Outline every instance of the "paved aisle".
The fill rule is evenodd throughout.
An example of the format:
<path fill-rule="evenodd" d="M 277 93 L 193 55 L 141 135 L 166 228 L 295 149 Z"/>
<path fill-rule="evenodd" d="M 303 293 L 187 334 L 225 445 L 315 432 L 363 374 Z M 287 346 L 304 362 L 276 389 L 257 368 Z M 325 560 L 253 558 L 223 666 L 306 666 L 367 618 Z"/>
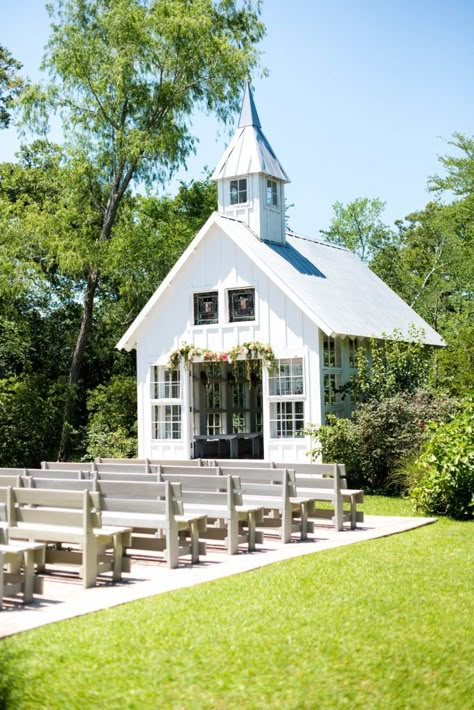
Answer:
<path fill-rule="evenodd" d="M 133 559 L 130 573 L 125 574 L 122 582 L 115 584 L 105 582 L 94 588 L 84 590 L 75 576 L 44 575 L 44 586 L 42 595 L 35 595 L 34 603 L 23 606 L 20 599 L 0 611 L 0 638 L 50 623 L 82 615 L 128 602 L 259 568 L 276 562 L 333 548 L 404 532 L 434 522 L 433 518 L 418 518 L 367 516 L 364 524 L 354 531 L 347 529 L 339 533 L 328 527 L 318 527 L 308 541 L 283 545 L 266 537 L 262 546 L 255 552 L 229 556 L 218 550 L 210 550 L 198 565 L 192 565 L 186 562 L 181 563 L 178 569 L 169 570 L 162 561 L 141 560 Z"/>

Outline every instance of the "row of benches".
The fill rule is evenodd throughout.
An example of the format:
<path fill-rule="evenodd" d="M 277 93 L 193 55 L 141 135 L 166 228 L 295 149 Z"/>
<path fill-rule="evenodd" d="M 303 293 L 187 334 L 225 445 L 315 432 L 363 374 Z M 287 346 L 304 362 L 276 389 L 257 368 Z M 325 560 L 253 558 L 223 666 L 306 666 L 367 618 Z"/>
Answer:
<path fill-rule="evenodd" d="M 112 468 L 88 472 L 62 464 L 50 464 L 42 469 L 0 469 L 0 507 L 2 490 L 8 491 L 4 504 L 7 511 L 7 534 L 10 540 L 41 540 L 48 543 L 42 563 L 80 564 L 84 586 L 93 586 L 100 571 L 112 570 L 115 581 L 129 564 L 124 552 L 128 548 L 163 551 L 170 567 L 175 567 L 181 554 L 190 554 L 194 563 L 205 550 L 204 540 L 224 541 L 230 554 L 235 554 L 240 544 L 246 544 L 249 550 L 255 549 L 255 544 L 262 541 L 262 533 L 256 526 L 280 527 L 282 541 L 289 542 L 292 532 L 299 532 L 303 540 L 312 528 L 315 502 L 326 499 L 335 505 L 337 528 L 342 529 L 342 496 L 340 508 L 332 490 L 339 479 L 339 466 L 332 466 L 332 479 L 326 466 L 323 475 L 313 474 L 306 489 L 300 488 L 303 481 L 299 473 L 299 490 L 294 472 L 286 469 L 250 468 L 240 467 L 238 477 L 233 467 L 171 466 L 158 464 L 155 473 L 138 473 L 135 462 L 110 463 Z M 74 498 L 77 507 L 81 495 L 81 526 L 70 505 Z M 330 510 L 318 510 L 319 515 L 332 515 Z M 354 526 L 359 513 L 350 515 Z M 2 488 L 5 483 L 14 484 L 14 488 Z M 315 483 L 323 487 L 316 492 Z"/>

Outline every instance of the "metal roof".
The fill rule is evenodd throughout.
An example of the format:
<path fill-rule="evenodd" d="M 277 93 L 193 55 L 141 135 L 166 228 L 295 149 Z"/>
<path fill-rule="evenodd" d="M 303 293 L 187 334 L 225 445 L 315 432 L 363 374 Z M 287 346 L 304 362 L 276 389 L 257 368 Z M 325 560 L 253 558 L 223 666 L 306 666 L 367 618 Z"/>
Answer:
<path fill-rule="evenodd" d="M 411 331 L 413 327 L 423 333 L 422 341 L 427 344 L 441 346 L 445 344 L 441 336 L 349 250 L 322 242 L 301 237 L 288 232 L 286 245 L 261 241 L 249 227 L 241 221 L 213 213 L 118 343 L 116 347 L 130 350 L 135 346 L 138 329 L 158 302 L 162 294 L 172 283 L 174 277 L 210 230 L 216 226 L 237 245 L 325 334 L 333 336 L 376 337 L 390 336 L 397 329 L 405 340 L 412 340 Z"/>
<path fill-rule="evenodd" d="M 290 181 L 284 169 L 262 131 L 260 122 L 250 87 L 247 84 L 244 95 L 238 129 L 219 162 L 212 176 L 214 180 L 222 179 L 250 174 L 261 173 L 274 177 L 286 183 Z"/>
<path fill-rule="evenodd" d="M 326 334 L 332 335 L 379 338 L 398 330 L 404 339 L 410 340 L 413 327 L 418 331 L 423 332 L 422 339 L 425 344 L 441 346 L 445 344 L 441 336 L 357 257 L 349 250 L 323 242 L 300 237 L 292 233 L 286 233 L 286 245 L 263 242 L 242 222 L 218 214 L 217 221 L 224 231 L 257 263 L 263 264 L 286 294 L 301 307 Z"/>

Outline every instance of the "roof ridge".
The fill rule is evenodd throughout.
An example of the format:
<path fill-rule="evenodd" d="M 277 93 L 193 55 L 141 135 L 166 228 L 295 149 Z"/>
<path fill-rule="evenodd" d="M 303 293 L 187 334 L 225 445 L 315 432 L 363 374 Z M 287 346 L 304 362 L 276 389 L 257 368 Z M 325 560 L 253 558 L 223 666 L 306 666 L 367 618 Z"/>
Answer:
<path fill-rule="evenodd" d="M 339 250 L 352 253 L 351 250 L 346 247 L 330 243 L 326 241 L 319 240 L 314 238 L 299 235 L 294 232 L 290 230 L 286 230 L 285 234 L 292 237 L 313 243 L 319 244 L 319 245 Z"/>

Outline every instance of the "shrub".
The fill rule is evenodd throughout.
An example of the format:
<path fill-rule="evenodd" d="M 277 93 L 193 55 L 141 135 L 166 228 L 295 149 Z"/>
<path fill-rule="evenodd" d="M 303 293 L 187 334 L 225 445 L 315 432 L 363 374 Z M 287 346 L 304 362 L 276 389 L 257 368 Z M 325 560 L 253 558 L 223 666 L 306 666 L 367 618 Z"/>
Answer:
<path fill-rule="evenodd" d="M 430 514 L 446 515 L 458 519 L 472 518 L 474 514 L 474 398 L 470 397 L 465 401 L 461 412 L 449 422 L 430 426 L 430 437 L 424 444 L 421 454 L 415 463 L 411 478 L 410 494 L 417 510 Z"/>
<path fill-rule="evenodd" d="M 309 427 L 307 432 L 319 441 L 311 453 L 313 460 L 321 455 L 324 462 L 337 461 L 345 464 L 350 486 L 363 488 L 374 493 L 396 494 L 406 487 L 406 481 L 397 474 L 406 461 L 417 456 L 426 437 L 426 422 L 431 420 L 440 421 L 446 420 L 449 412 L 453 410 L 455 403 L 447 398 L 435 398 L 432 394 L 421 391 L 413 395 L 402 393 L 379 401 L 373 400 L 358 406 L 351 420 L 328 417 L 328 424 L 320 427 Z"/>
<path fill-rule="evenodd" d="M 134 377 L 118 375 L 111 378 L 108 383 L 100 385 L 90 392 L 87 399 L 87 406 L 89 413 L 89 419 L 87 429 L 87 440 L 86 459 L 92 459 L 96 457 L 117 457 L 132 458 L 137 455 L 136 390 L 136 382 Z"/>

